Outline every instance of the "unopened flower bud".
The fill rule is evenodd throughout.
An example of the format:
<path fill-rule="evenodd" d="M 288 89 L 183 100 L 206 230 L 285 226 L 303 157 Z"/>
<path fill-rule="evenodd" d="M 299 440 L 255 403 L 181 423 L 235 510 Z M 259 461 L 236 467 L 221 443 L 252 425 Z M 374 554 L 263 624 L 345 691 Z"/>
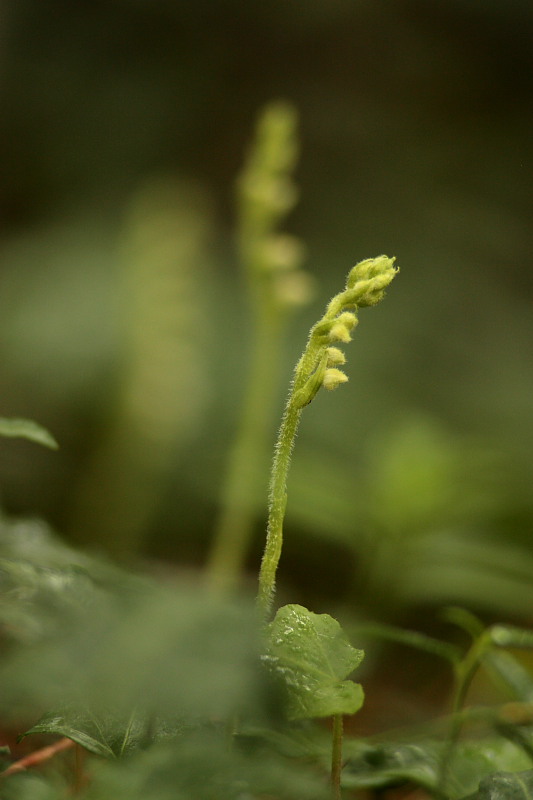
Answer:
<path fill-rule="evenodd" d="M 345 364 L 346 362 L 346 358 L 343 352 L 339 348 L 333 347 L 327 347 L 327 366 L 332 367 Z"/>
<path fill-rule="evenodd" d="M 348 381 L 348 378 L 345 373 L 340 370 L 336 368 L 328 368 L 325 372 L 323 380 L 323 386 L 328 390 L 333 390 L 337 388 L 340 384 Z"/>
<path fill-rule="evenodd" d="M 261 255 L 263 264 L 266 269 L 281 270 L 285 270 L 296 269 L 301 266 L 304 259 L 304 249 L 300 240 L 293 236 L 286 234 L 270 235 L 265 241 L 262 247 Z"/>
<path fill-rule="evenodd" d="M 350 331 L 357 325 L 358 321 L 356 315 L 350 312 L 343 312 L 335 319 L 329 331 L 328 337 L 330 342 L 341 342 L 346 343 L 351 341 Z"/>
<path fill-rule="evenodd" d="M 279 303 L 284 307 L 293 307 L 305 305 L 310 302 L 313 296 L 315 285 L 312 276 L 302 270 L 290 270 L 281 272 L 275 276 L 274 285 L 275 296 Z"/>
<path fill-rule="evenodd" d="M 390 279 L 388 282 L 393 278 L 396 271 L 394 267 L 395 258 L 390 258 L 384 255 L 375 258 L 365 259 L 354 266 L 348 275 L 346 284 L 347 288 L 353 288 L 357 282 L 370 279 L 378 275 L 386 274 L 390 274 Z"/>

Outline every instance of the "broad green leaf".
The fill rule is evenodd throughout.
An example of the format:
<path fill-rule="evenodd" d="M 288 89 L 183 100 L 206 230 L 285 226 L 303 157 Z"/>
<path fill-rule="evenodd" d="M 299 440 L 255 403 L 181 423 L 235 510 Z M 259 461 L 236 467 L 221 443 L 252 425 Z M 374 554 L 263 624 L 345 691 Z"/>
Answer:
<path fill-rule="evenodd" d="M 31 420 L 16 418 L 0 418 L 0 436 L 25 438 L 32 441 L 53 449 L 58 449 L 58 443 L 50 433 L 43 427 Z"/>
<path fill-rule="evenodd" d="M 471 800 L 533 800 L 533 770 L 518 772 L 497 772 L 483 779 L 480 783 L 478 793 L 471 798 Z"/>
<path fill-rule="evenodd" d="M 177 735 L 184 729 L 183 724 L 176 723 L 172 728 L 133 709 L 130 714 L 115 714 L 110 710 L 105 713 L 94 712 L 89 707 L 72 705 L 57 712 L 51 712 L 44 715 L 37 724 L 20 736 L 19 740 L 31 734 L 55 734 L 69 738 L 94 754 L 108 758 L 119 758 L 129 754 L 150 741 Z"/>
<path fill-rule="evenodd" d="M 111 708 L 124 717 L 136 706 L 144 713 L 171 720 L 178 715 L 223 718 L 245 709 L 253 710 L 254 719 L 266 721 L 274 714 L 264 671 L 260 668 L 257 624 L 253 602 L 216 602 L 199 589 L 157 586 L 149 581 L 118 579 L 113 587 L 78 569 L 37 569 L 23 561 L 9 561 L 5 575 L 6 592 L 0 592 L 0 613 L 8 633 L 13 633 L 9 648 L 0 662 L 0 711 L 5 714 L 22 707 L 25 719 L 38 718 L 44 709 L 55 709 L 79 702 L 79 698 L 99 716 Z"/>
<path fill-rule="evenodd" d="M 364 696 L 361 686 L 345 679 L 362 661 L 364 653 L 350 645 L 338 622 L 327 614 L 317 615 L 298 605 L 288 605 L 279 609 L 274 620 L 268 627 L 268 639 L 267 652 L 263 657 L 263 661 L 272 673 L 281 680 L 287 691 L 289 719 L 301 719 L 342 714 L 353 714 L 362 706 Z"/>
<path fill-rule="evenodd" d="M 442 759 L 447 747 L 446 741 L 428 739 L 408 743 L 404 742 L 379 744 L 350 740 L 344 742 L 345 765 L 342 776 L 342 784 L 346 789 L 369 788 L 377 789 L 404 783 L 414 783 L 434 793 L 440 783 Z M 456 800 L 474 792 L 483 778 L 501 769 L 524 769 L 530 764 L 529 760 L 522 750 L 510 742 L 500 739 L 491 738 L 477 741 L 459 742 L 454 751 L 452 764 L 448 774 L 445 794 L 452 800 Z"/>

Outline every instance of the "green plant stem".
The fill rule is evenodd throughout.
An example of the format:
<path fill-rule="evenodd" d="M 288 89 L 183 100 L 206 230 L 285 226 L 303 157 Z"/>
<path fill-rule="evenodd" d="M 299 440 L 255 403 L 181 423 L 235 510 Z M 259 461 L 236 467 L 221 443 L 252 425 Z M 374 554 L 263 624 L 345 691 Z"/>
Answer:
<path fill-rule="evenodd" d="M 258 606 L 262 616 L 266 619 L 272 605 L 276 573 L 281 553 L 283 538 L 283 524 L 287 499 L 287 493 L 286 488 L 292 450 L 298 427 L 302 409 L 297 407 L 292 394 L 283 417 L 276 446 L 272 469 L 269 503 L 269 513 L 266 542 L 259 574 Z"/>
<path fill-rule="evenodd" d="M 78 744 L 75 744 L 74 751 L 74 779 L 72 789 L 72 793 L 75 795 L 81 792 L 87 781 L 85 773 L 85 763 L 87 751 Z"/>
<path fill-rule="evenodd" d="M 490 645 L 490 639 L 483 633 L 472 644 L 463 660 L 455 666 L 455 687 L 453 700 L 451 728 L 448 741 L 443 754 L 439 779 L 440 790 L 445 794 L 445 786 L 454 752 L 458 742 L 463 725 L 464 717 L 461 713 L 472 681 L 483 657 Z"/>
<path fill-rule="evenodd" d="M 209 589 L 226 594 L 236 588 L 241 576 L 249 547 L 257 505 L 258 490 L 267 471 L 267 453 L 273 408 L 278 380 L 283 322 L 278 310 L 269 303 L 258 304 L 255 317 L 257 321 L 251 360 L 251 369 L 245 394 L 239 428 L 231 455 L 225 486 L 222 493 L 223 502 L 206 568 L 206 578 Z"/>
<path fill-rule="evenodd" d="M 237 184 L 238 214 L 237 242 L 240 261 L 247 283 L 251 320 L 244 333 L 246 342 L 252 341 L 249 375 L 240 416 L 240 423 L 230 457 L 221 499 L 221 507 L 206 568 L 207 586 L 218 593 L 226 594 L 235 588 L 242 574 L 253 531 L 261 484 L 267 475 L 267 447 L 274 401 L 277 394 L 282 337 L 290 309 L 307 301 L 308 286 L 305 274 L 299 269 L 303 256 L 301 244 L 295 237 L 280 233 L 279 226 L 296 202 L 297 195 L 292 179 L 298 148 L 296 134 L 297 115 L 293 107 L 285 103 L 273 103 L 265 108 L 258 121 L 255 139 Z"/>
<path fill-rule="evenodd" d="M 311 332 L 307 346 L 295 369 L 295 373 L 289 397 L 282 420 L 275 448 L 272 466 L 269 499 L 269 509 L 266 542 L 260 569 L 257 603 L 263 618 L 267 618 L 272 604 L 275 587 L 275 579 L 283 542 L 283 525 L 287 501 L 287 480 L 293 448 L 303 407 L 297 400 L 297 394 L 303 387 L 317 361 L 320 351 L 319 337 L 314 336 L 315 327 Z"/>
<path fill-rule="evenodd" d="M 332 741 L 332 755 L 331 774 L 332 796 L 333 800 L 340 800 L 341 796 L 341 783 L 342 761 L 343 725 L 343 716 L 340 714 L 333 716 Z"/>

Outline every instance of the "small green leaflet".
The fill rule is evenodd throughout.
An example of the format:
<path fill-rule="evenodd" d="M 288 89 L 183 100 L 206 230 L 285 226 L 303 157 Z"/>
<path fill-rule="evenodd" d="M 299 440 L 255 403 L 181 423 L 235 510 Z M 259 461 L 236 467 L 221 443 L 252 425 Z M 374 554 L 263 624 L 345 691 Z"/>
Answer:
<path fill-rule="evenodd" d="M 287 692 L 288 703 L 287 716 L 292 720 L 354 713 L 362 706 L 364 695 L 361 686 L 345 679 L 362 662 L 364 651 L 352 648 L 338 622 L 326 614 L 317 615 L 298 605 L 287 605 L 279 609 L 274 620 L 267 628 L 267 651 L 262 660 L 273 675 L 280 679 Z"/>
<path fill-rule="evenodd" d="M 53 449 L 58 449 L 58 444 L 52 435 L 44 428 L 31 420 L 16 418 L 0 418 L 0 436 L 25 438 Z"/>

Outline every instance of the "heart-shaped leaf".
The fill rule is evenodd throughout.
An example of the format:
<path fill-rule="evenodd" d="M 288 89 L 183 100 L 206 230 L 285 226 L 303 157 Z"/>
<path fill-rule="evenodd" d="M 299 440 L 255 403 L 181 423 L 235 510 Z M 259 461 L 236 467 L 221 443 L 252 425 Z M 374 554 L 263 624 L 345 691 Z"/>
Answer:
<path fill-rule="evenodd" d="M 292 720 L 343 714 L 353 714 L 361 707 L 364 697 L 361 686 L 345 679 L 362 662 L 364 651 L 352 648 L 338 622 L 327 614 L 317 615 L 298 605 L 287 605 L 279 609 L 274 620 L 268 627 L 268 645 L 263 660 L 269 669 L 286 686 L 288 701 L 287 717 Z"/>

